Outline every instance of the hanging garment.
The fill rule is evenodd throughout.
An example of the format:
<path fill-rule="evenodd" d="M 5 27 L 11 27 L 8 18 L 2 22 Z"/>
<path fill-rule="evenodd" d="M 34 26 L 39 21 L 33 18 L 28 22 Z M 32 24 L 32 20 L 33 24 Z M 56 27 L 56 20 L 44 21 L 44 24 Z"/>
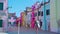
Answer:
<path fill-rule="evenodd" d="M 40 23 L 37 19 L 35 22 L 35 23 L 38 28 L 40 28 Z"/>

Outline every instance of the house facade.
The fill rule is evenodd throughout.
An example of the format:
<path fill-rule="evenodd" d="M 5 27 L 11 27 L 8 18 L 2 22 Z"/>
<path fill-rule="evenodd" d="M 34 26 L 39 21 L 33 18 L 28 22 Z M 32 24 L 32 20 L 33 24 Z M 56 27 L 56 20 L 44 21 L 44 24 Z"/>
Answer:
<path fill-rule="evenodd" d="M 7 31 L 7 27 L 8 19 L 7 21 L 8 17 L 8 12 L 7 9 L 8 11 L 7 7 L 8 9 L 7 0 L 0 0 L 0 31 Z"/>

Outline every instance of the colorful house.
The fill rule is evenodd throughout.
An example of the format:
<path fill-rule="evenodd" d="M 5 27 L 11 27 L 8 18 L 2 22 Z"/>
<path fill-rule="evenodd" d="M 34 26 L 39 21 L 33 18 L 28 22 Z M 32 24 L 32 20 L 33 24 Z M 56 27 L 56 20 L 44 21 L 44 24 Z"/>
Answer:
<path fill-rule="evenodd" d="M 42 3 L 36 2 L 36 4 L 34 4 L 34 6 L 32 6 L 32 19 L 31 20 L 32 20 L 32 24 L 34 24 L 35 20 L 39 20 L 40 21 L 41 20 L 42 21 L 42 28 L 41 28 L 42 30 L 47 30 L 50 29 L 50 12 L 49 12 L 50 11 L 50 1 L 45 2 L 43 1 Z M 33 27 L 33 25 L 32 26 Z M 34 26 L 35 26 L 35 25 Z"/>
<path fill-rule="evenodd" d="M 31 27 L 34 28 L 35 26 L 35 14 L 34 16 L 35 12 L 34 14 L 35 6 L 33 4 L 32 8 L 32 12 L 31 19 Z"/>
<path fill-rule="evenodd" d="M 31 21 L 32 9 L 31 7 L 26 7 L 26 26 L 27 24 L 30 28 L 31 22 Z"/>
<path fill-rule="evenodd" d="M 10 26 L 14 26 L 16 24 L 16 20 L 17 18 L 16 13 L 8 13 L 8 25 Z"/>
<path fill-rule="evenodd" d="M 21 18 L 19 16 L 16 20 L 16 26 L 20 25 L 21 27 Z"/>
<path fill-rule="evenodd" d="M 38 13 L 38 15 L 40 11 L 39 20 L 43 21 L 42 22 L 42 28 L 40 29 L 45 30 L 49 30 L 50 28 L 50 1 L 49 0 L 46 2 L 43 1 L 40 5 L 40 7 Z"/>
<path fill-rule="evenodd" d="M 51 21 L 50 25 L 50 28 L 52 32 L 55 32 L 60 33 L 60 0 L 50 0 L 51 3 L 50 4 L 51 8 L 50 6 L 50 18 L 51 16 L 50 23 Z"/>
<path fill-rule="evenodd" d="M 21 12 L 21 21 L 22 19 L 21 23 L 22 21 L 22 26 L 26 25 L 25 24 L 25 14 L 26 16 L 25 12 Z"/>
<path fill-rule="evenodd" d="M 7 7 L 8 8 L 7 4 L 7 0 L 0 0 L 0 32 L 5 31 L 7 31 L 7 26 L 8 20 L 7 22 L 8 17 L 8 13 L 7 9 L 8 11 Z"/>

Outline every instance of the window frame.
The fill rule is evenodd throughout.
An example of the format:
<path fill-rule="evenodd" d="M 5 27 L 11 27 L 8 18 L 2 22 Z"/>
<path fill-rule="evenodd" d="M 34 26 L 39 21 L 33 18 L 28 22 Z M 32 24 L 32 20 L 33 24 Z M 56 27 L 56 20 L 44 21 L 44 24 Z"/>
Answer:
<path fill-rule="evenodd" d="M 2 8 L 0 8 L 0 11 L 3 11 L 4 3 L 2 2 L 0 2 L 1 5 L 2 3 Z"/>

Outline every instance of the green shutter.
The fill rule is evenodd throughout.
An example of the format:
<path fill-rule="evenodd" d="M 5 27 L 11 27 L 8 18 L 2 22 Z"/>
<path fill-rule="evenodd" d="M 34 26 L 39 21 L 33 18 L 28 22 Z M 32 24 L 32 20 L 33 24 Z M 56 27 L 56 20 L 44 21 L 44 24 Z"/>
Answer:
<path fill-rule="evenodd" d="M 0 10 L 3 10 L 3 3 L 0 3 Z"/>
<path fill-rule="evenodd" d="M 0 20 L 0 27 L 2 27 L 2 20 Z"/>

